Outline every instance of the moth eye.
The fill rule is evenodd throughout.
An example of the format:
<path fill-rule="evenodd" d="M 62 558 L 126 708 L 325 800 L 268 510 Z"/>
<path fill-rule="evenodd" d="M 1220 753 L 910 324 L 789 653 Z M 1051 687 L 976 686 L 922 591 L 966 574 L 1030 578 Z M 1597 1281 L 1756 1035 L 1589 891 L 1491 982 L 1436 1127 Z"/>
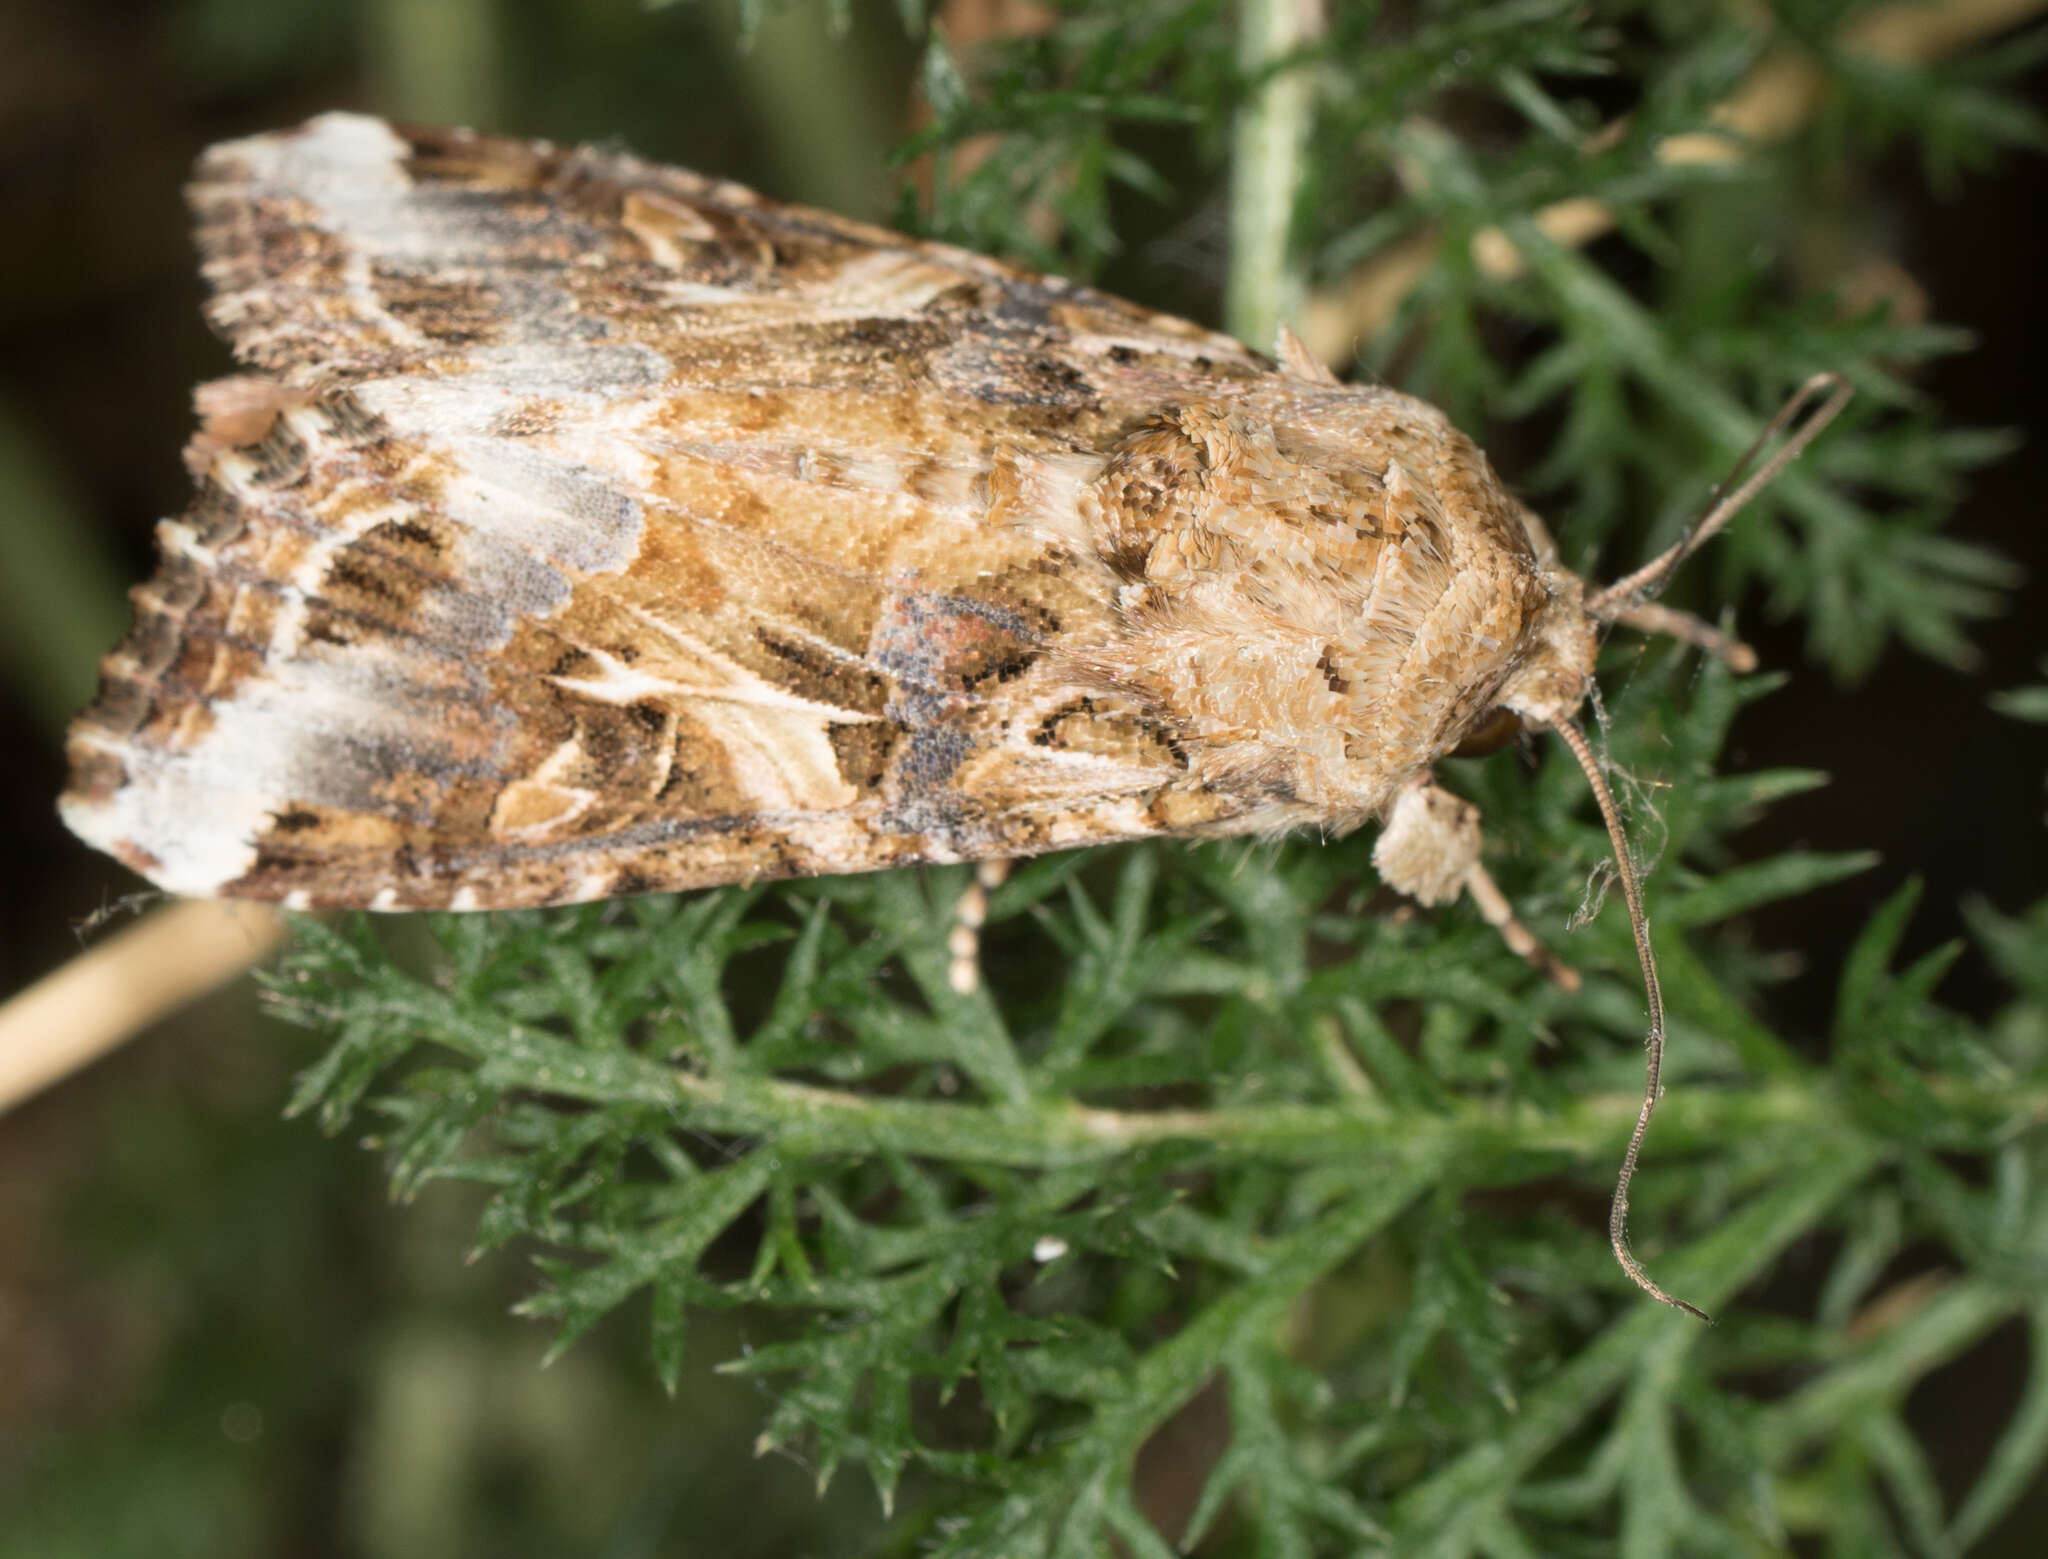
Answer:
<path fill-rule="evenodd" d="M 1516 739 L 1524 728 L 1519 716 L 1504 707 L 1496 707 L 1477 722 L 1450 754 L 1455 757 L 1483 757 L 1492 754 Z"/>

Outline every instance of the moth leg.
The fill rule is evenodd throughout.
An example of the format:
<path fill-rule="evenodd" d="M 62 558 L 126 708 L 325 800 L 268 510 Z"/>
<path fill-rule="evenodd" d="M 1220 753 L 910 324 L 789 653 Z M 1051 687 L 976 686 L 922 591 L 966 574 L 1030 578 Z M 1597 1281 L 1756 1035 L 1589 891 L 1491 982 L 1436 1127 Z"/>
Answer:
<path fill-rule="evenodd" d="M 1651 602 L 1643 602 L 1616 613 L 1611 621 L 1646 633 L 1664 634 L 1713 654 L 1739 673 L 1754 672 L 1760 662 L 1753 648 L 1693 614 Z"/>
<path fill-rule="evenodd" d="M 1425 779 L 1406 787 L 1396 798 L 1374 847 L 1373 863 L 1383 882 L 1427 906 L 1446 902 L 1462 891 L 1470 893 L 1483 918 L 1498 931 L 1506 945 L 1566 992 L 1578 989 L 1579 976 L 1554 956 L 1515 915 L 1513 909 L 1480 862 L 1482 839 L 1478 808 Z"/>
<path fill-rule="evenodd" d="M 949 965 L 948 980 L 952 990 L 963 996 L 973 993 L 980 985 L 979 932 L 986 919 L 989 894 L 1001 885 L 1010 872 L 1012 862 L 1006 858 L 978 862 L 974 879 L 955 902 L 953 927 L 948 938 Z"/>
<path fill-rule="evenodd" d="M 1578 972 L 1563 962 L 1538 940 L 1515 914 L 1510 903 L 1481 864 L 1475 861 L 1468 869 L 1463 884 L 1484 920 L 1495 929 L 1507 946 L 1567 994 L 1577 992 L 1582 982 Z"/>

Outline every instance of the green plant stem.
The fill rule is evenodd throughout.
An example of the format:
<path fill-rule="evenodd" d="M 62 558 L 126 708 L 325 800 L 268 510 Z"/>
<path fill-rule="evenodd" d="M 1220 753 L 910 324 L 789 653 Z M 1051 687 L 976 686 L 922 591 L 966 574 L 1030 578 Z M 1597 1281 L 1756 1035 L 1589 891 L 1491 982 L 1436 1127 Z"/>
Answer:
<path fill-rule="evenodd" d="M 695 1129 L 782 1137 L 805 1152 L 893 1152 L 1023 1168 L 1052 1168 L 1100 1160 L 1166 1142 L 1200 1142 L 1227 1154 L 1297 1164 L 1373 1159 L 1419 1162 L 1449 1148 L 1459 1153 L 1552 1152 L 1572 1158 L 1605 1152 L 1625 1136 L 1641 1100 L 1624 1094 L 1590 1096 L 1566 1106 L 1464 1104 L 1425 1116 L 1384 1114 L 1373 1099 L 1342 1105 L 1260 1105 L 1212 1110 L 1113 1110 L 1056 1099 L 993 1106 L 879 1096 L 734 1072 L 715 1077 L 675 1068 L 628 1051 L 583 1047 L 519 1024 L 481 1023 L 444 994 L 409 985 L 387 1000 L 385 1021 L 395 1030 L 423 1033 L 477 1060 L 480 1085 L 495 1090 L 528 1089 L 597 1104 L 649 1106 L 672 1113 Z M 1870 1140 L 1827 1092 L 1808 1082 L 1781 1080 L 1750 1087 L 1673 1092 L 1657 1117 L 1659 1147 L 1669 1152 L 1759 1134 L 1794 1132 L 1805 1142 L 1825 1140 L 1846 1150 Z M 2004 1089 L 1994 1102 L 2011 1121 L 2048 1121 L 2048 1093 Z M 1960 1108 L 1974 1107 L 1953 1088 L 1950 1101 Z"/>
<path fill-rule="evenodd" d="M 503 73 L 494 7 L 486 0 L 375 0 L 364 12 L 369 59 L 379 106 L 395 116 L 419 121 L 494 128 L 502 121 Z"/>
<path fill-rule="evenodd" d="M 1372 1110 L 1327 1106 L 1277 1105 L 1215 1110 L 1117 1111 L 1057 1101 L 1017 1110 L 866 1096 L 748 1076 L 716 1081 L 689 1074 L 675 1074 L 660 1091 L 700 1128 L 741 1133 L 796 1132 L 812 1151 L 901 1151 L 1016 1167 L 1050 1168 L 1111 1157 L 1166 1142 L 1200 1142 L 1228 1155 L 1299 1164 L 1342 1162 L 1364 1155 L 1407 1162 L 1454 1142 L 1465 1152 L 1601 1153 L 1623 1137 L 1641 1102 L 1618 1094 L 1586 1099 L 1563 1111 L 1466 1105 L 1431 1117 L 1389 1117 Z M 1723 1140 L 1731 1132 L 1801 1131 L 1854 1136 L 1857 1130 L 1814 1090 L 1783 1086 L 1674 1095 L 1659 1120 L 1660 1143 L 1667 1148 Z M 635 1090 L 640 1103 L 659 1102 Z"/>
<path fill-rule="evenodd" d="M 1264 1105 L 1211 1110 L 1120 1111 L 1055 1100 L 996 1106 L 887 1097 L 734 1073 L 719 1078 L 683 1071 L 629 1052 L 585 1048 L 520 1025 L 481 1025 L 442 994 L 413 989 L 388 1004 L 388 1022 L 400 1031 L 422 1032 L 479 1061 L 479 1085 L 495 1090 L 528 1089 L 598 1104 L 651 1106 L 672 1113 L 695 1129 L 782 1137 L 805 1152 L 894 1152 L 1016 1167 L 1050 1168 L 1094 1161 L 1168 1142 L 1200 1142 L 1224 1154 L 1297 1164 L 1375 1159 L 1417 1162 L 1449 1147 L 1461 1153 L 1552 1152 L 1572 1158 L 1605 1152 L 1624 1136 L 1640 1101 L 1623 1094 L 1591 1096 L 1562 1108 L 1468 1104 L 1425 1116 L 1388 1116 L 1367 1099 L 1351 1105 Z M 1867 1137 L 1823 1089 L 1781 1080 L 1749 1088 L 1676 1091 L 1665 1101 L 1658 1122 L 1661 1150 L 1728 1141 L 1732 1135 L 1788 1132 L 1850 1148 Z M 2048 1094 L 2006 1090 L 1996 1100 L 2010 1120 L 2048 1120 Z"/>
<path fill-rule="evenodd" d="M 775 165 L 778 193 L 854 217 L 881 221 L 890 209 L 889 152 L 902 130 L 900 101 L 886 72 L 876 69 L 861 36 L 837 36 L 822 27 L 810 9 L 776 7 L 749 20 L 746 6 L 718 6 L 708 12 L 736 44 L 731 66 L 753 109 L 748 129 Z"/>
<path fill-rule="evenodd" d="M 1238 113 L 1234 130 L 1230 198 L 1230 261 L 1225 304 L 1226 329 L 1261 352 L 1274 350 L 1279 325 L 1296 317 L 1304 294 L 1304 280 L 1292 256 L 1290 240 L 1295 199 L 1302 182 L 1314 99 L 1313 77 L 1307 68 L 1272 69 L 1311 39 L 1320 24 L 1315 0 L 1245 0 L 1240 9 L 1239 64 L 1246 76 L 1260 79 Z"/>

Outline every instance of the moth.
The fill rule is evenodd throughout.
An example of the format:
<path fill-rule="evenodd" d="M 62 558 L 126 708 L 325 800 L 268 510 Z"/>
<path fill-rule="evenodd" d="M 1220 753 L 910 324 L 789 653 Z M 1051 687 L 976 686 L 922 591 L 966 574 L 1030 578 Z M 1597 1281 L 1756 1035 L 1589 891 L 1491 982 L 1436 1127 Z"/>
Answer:
<path fill-rule="evenodd" d="M 1473 444 L 1432 406 L 1382 387 L 1341 384 L 1290 337 L 1275 362 L 1220 334 L 1087 289 L 622 155 L 332 115 L 208 151 L 189 191 L 215 326 L 247 372 L 199 389 L 192 506 L 158 528 L 162 559 L 69 742 L 68 826 L 170 892 L 385 910 L 526 907 L 797 875 L 1009 858 L 1112 841 L 1382 827 L 1373 860 L 1387 883 L 1427 904 L 1467 891 L 1527 956 L 1545 958 L 1481 867 L 1477 811 L 1431 780 L 1436 759 L 1519 726 L 1557 731 L 1584 767 L 1615 836 L 1621 884 L 1640 925 L 1640 901 L 1611 797 L 1575 723 L 1606 626 L 1630 622 L 1720 644 L 1709 628 L 1643 602 L 1665 562 L 1591 592 Z M 1629 1169 L 1654 1102 L 1662 1019 L 1647 942 L 1639 939 L 1652 999 L 1652 1075 Z M 1612 1222 L 1616 1255 L 1660 1299 L 1623 1240 L 1626 1172 Z"/>

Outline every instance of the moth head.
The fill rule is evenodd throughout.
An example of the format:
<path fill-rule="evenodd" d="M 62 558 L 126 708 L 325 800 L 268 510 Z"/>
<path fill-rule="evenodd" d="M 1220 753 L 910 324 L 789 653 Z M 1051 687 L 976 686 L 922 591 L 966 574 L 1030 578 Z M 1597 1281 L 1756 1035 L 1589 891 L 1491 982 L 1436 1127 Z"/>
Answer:
<path fill-rule="evenodd" d="M 1803 383 L 1713 492 L 1702 512 L 1678 542 L 1650 562 L 1608 585 L 1590 590 L 1571 573 L 1551 565 L 1544 570 L 1551 597 L 1527 635 L 1528 651 L 1492 706 L 1471 720 L 1451 751 L 1457 756 L 1484 756 L 1504 746 L 1526 728 L 1558 727 L 1572 720 L 1591 690 L 1599 641 L 1610 626 L 1621 625 L 1674 635 L 1717 655 L 1741 673 L 1756 669 L 1754 651 L 1698 619 L 1653 604 L 1679 567 L 1810 444 L 1841 410 L 1853 392 L 1842 375 L 1820 373 Z M 1542 564 L 1555 565 L 1556 549 L 1533 516 L 1525 517 Z M 1780 434 L 1786 442 L 1758 467 L 1758 456 Z"/>
<path fill-rule="evenodd" d="M 1586 611 L 1581 584 L 1573 575 L 1557 572 L 1546 580 L 1551 594 L 1525 635 L 1526 653 L 1501 690 L 1497 709 L 1530 726 L 1552 726 L 1573 717 L 1591 689 L 1603 623 Z"/>

